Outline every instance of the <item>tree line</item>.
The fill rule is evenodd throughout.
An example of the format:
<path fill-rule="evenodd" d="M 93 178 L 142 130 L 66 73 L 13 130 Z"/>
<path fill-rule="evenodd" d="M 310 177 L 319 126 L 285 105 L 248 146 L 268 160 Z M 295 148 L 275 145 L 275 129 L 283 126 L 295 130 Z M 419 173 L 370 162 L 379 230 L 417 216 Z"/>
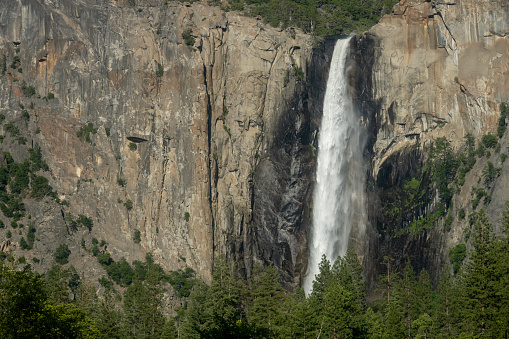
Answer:
<path fill-rule="evenodd" d="M 99 298 L 93 285 L 82 282 L 74 268 L 65 269 L 58 265 L 44 275 L 33 272 L 29 265 L 19 268 L 2 263 L 0 278 L 0 337 L 7 338 L 311 338 L 504 338 L 509 330 L 509 205 L 503 216 L 502 234 L 495 233 L 482 209 L 471 217 L 471 244 L 466 262 L 452 270 L 446 267 L 439 285 L 434 289 L 427 271 L 415 272 L 409 261 L 401 270 L 394 270 L 388 258 L 388 273 L 379 278 L 378 300 L 367 303 L 362 274 L 362 268 L 357 256 L 352 249 L 332 264 L 324 257 L 320 264 L 320 270 L 314 281 L 312 290 L 307 297 L 300 287 L 294 294 L 283 289 L 280 276 L 274 267 L 255 266 L 249 279 L 243 279 L 233 263 L 222 257 L 216 261 L 210 285 L 195 280 L 192 275 L 183 276 L 176 286 L 188 285 L 181 306 L 176 307 L 172 316 L 165 313 L 163 303 L 167 276 L 149 255 L 145 263 L 137 265 L 131 282 L 122 286 L 111 284 Z"/>
<path fill-rule="evenodd" d="M 297 27 L 308 33 L 312 33 L 316 36 L 321 36 L 341 34 L 349 34 L 353 32 L 366 30 L 378 22 L 382 15 L 390 13 L 392 8 L 397 1 L 393 0 L 229 0 L 229 6 L 222 9 L 242 10 L 247 15 L 262 17 L 268 23 L 275 27 L 279 26 L 285 27 Z"/>

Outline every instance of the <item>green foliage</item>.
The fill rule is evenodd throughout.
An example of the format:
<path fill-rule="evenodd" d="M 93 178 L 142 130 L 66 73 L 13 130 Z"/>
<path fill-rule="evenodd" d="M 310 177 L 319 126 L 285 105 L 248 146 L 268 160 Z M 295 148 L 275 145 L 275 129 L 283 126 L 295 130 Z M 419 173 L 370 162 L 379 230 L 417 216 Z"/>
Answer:
<path fill-rule="evenodd" d="M 91 232 L 93 226 L 93 222 L 92 219 L 84 215 L 80 214 L 78 215 L 77 224 L 85 227 Z"/>
<path fill-rule="evenodd" d="M 98 279 L 98 280 L 101 285 L 102 286 L 106 289 L 108 290 L 112 288 L 113 286 L 113 282 L 105 277 L 103 276 Z"/>
<path fill-rule="evenodd" d="M 33 276 L 25 277 L 15 283 L 18 290 L 5 289 L 6 269 L 0 270 L 0 331 L 6 331 L 4 315 L 21 307 L 24 311 L 15 313 L 24 319 L 28 318 L 31 297 L 20 297 L 40 293 L 44 305 L 79 306 L 83 315 L 89 311 L 88 328 L 97 328 L 101 330 L 90 337 L 105 338 L 143 337 L 148 338 L 242 338 L 331 338 L 335 337 L 358 338 L 467 338 L 474 337 L 503 338 L 509 323 L 509 307 L 506 301 L 509 297 L 509 207 L 503 216 L 502 235 L 495 234 L 483 211 L 472 214 L 471 250 L 466 261 L 466 245 L 461 244 L 452 248 L 449 254 L 455 275 L 451 276 L 448 269 L 444 271 L 439 287 L 434 291 L 429 274 L 423 269 L 417 276 L 411 262 L 401 265 L 387 259 L 387 276 L 378 277 L 382 288 L 376 292 L 382 296 L 367 309 L 361 265 L 354 251 L 350 247 L 345 257 L 339 259 L 331 266 L 325 256 L 320 264 L 320 271 L 313 283 L 313 289 L 307 298 L 299 287 L 295 293 L 284 292 L 276 268 L 254 265 L 247 281 L 242 279 L 233 261 L 229 261 L 223 256 L 215 261 L 210 287 L 196 280 L 194 271 L 188 268 L 167 274 L 154 261 L 152 255 L 147 254 L 145 262 L 134 261 L 131 266 L 123 257 L 116 263 L 107 252 L 98 254 L 97 259 L 109 275 L 98 280 L 106 289 L 102 299 L 96 299 L 93 289 L 88 299 L 80 277 L 72 268 L 65 270 L 58 266 L 51 269 L 39 289 Z M 162 313 L 162 301 L 166 281 L 171 284 L 179 297 L 185 298 L 175 310 L 178 315 L 174 318 L 167 318 Z M 113 290 L 114 282 L 123 287 L 123 298 Z M 17 332 L 9 337 L 0 332 L 6 338 L 23 338 L 26 332 Z M 46 328 L 39 323 L 37 328 L 43 335 Z M 31 326 L 17 327 L 16 322 L 13 327 L 29 331 Z M 17 303 L 4 303 L 10 299 L 24 300 Z M 68 337 L 87 337 L 65 332 Z M 36 320 L 45 313 L 38 310 Z M 0 253 L 0 258 L 7 259 L 6 253 Z M 64 331 L 71 331 L 73 324 Z M 420 265 L 418 257 L 414 265 Z M 51 338 L 60 336 L 46 335 Z"/>
<path fill-rule="evenodd" d="M 31 163 L 31 171 L 33 172 L 37 172 L 38 170 L 49 171 L 49 167 L 42 157 L 42 152 L 40 146 L 36 143 L 33 148 L 29 148 L 29 159 Z"/>
<path fill-rule="evenodd" d="M 18 127 L 12 123 L 10 122 L 11 123 L 7 123 L 5 126 L 6 131 L 10 133 L 11 135 L 11 136 L 15 137 L 19 135 L 20 133 L 20 131 Z"/>
<path fill-rule="evenodd" d="M 22 118 L 28 121 L 30 120 L 30 116 L 27 110 L 22 110 Z"/>
<path fill-rule="evenodd" d="M 223 125 L 223 128 L 226 132 L 231 139 L 231 131 L 229 127 L 225 125 Z"/>
<path fill-rule="evenodd" d="M 32 197 L 33 197 L 37 199 L 41 199 L 48 195 L 52 194 L 52 188 L 49 184 L 49 183 L 48 179 L 42 176 L 36 176 L 31 182 L 30 184 L 32 189 Z"/>
<path fill-rule="evenodd" d="M 98 263 L 104 266 L 108 266 L 112 264 L 114 262 L 112 258 L 111 257 L 110 253 L 106 252 L 97 256 Z"/>
<path fill-rule="evenodd" d="M 61 265 L 64 265 L 68 263 L 68 258 L 71 252 L 66 244 L 61 244 L 56 250 L 55 255 L 54 253 L 54 258 L 57 263 Z"/>
<path fill-rule="evenodd" d="M 119 285 L 126 286 L 130 285 L 133 281 L 134 271 L 125 258 L 121 258 L 119 262 L 113 262 L 109 265 L 105 266 L 105 268 L 110 278 Z"/>
<path fill-rule="evenodd" d="M 17 140 L 18 144 L 23 145 L 25 145 L 27 141 L 27 139 L 25 137 L 21 136 L 17 138 Z"/>
<path fill-rule="evenodd" d="M 24 250 L 28 250 L 32 249 L 32 246 L 28 244 L 24 238 L 25 237 L 21 237 L 20 242 L 19 241 L 20 247 Z"/>
<path fill-rule="evenodd" d="M 430 157 L 435 160 L 434 163 L 434 175 L 436 180 L 438 191 L 442 202 L 447 209 L 451 202 L 453 194 L 453 189 L 449 187 L 449 183 L 452 182 L 456 174 L 458 167 L 457 161 L 454 156 L 449 141 L 444 137 L 440 138 L 437 138 L 435 142 L 431 147 L 430 153 Z"/>
<path fill-rule="evenodd" d="M 285 88 L 288 84 L 290 80 L 290 71 L 288 68 L 285 72 L 285 73 L 283 84 Z"/>
<path fill-rule="evenodd" d="M 192 34 L 192 29 L 190 28 L 185 29 L 182 34 L 182 39 L 183 39 L 185 44 L 190 47 L 193 47 L 195 43 L 195 38 Z"/>
<path fill-rule="evenodd" d="M 304 79 L 304 73 L 301 67 L 293 64 L 294 74 L 300 81 L 303 81 Z"/>
<path fill-rule="evenodd" d="M 184 270 L 172 271 L 168 274 L 167 279 L 168 283 L 170 283 L 175 290 L 177 296 L 182 297 L 189 297 L 190 294 L 193 288 L 196 283 L 195 271 L 187 266 Z"/>
<path fill-rule="evenodd" d="M 22 270 L 16 270 L 3 266 L 1 270 L 0 281 L 0 337 L 8 339 L 21 338 L 96 338 L 99 333 L 83 310 L 70 305 L 55 305 L 48 297 L 45 284 L 39 274 L 32 272 L 30 265 L 26 265 Z"/>
<path fill-rule="evenodd" d="M 5 54 L 1 53 L 0 54 L 0 75 L 5 75 L 5 73 L 7 70 L 7 62 Z"/>
<path fill-rule="evenodd" d="M 503 164 L 507 158 L 508 157 L 506 153 L 502 153 L 500 156 L 500 159 Z"/>
<path fill-rule="evenodd" d="M 160 63 L 156 61 L 156 76 L 158 77 L 162 77 L 164 74 L 164 68 Z"/>
<path fill-rule="evenodd" d="M 75 268 L 71 266 L 67 269 L 63 269 L 60 265 L 56 265 L 46 272 L 45 277 L 46 284 L 48 293 L 51 300 L 58 304 L 65 303 L 70 303 L 73 298 L 70 296 L 71 292 L 73 296 L 76 295 L 79 286 L 81 282 L 80 277 L 77 273 Z"/>
<path fill-rule="evenodd" d="M 486 134 L 488 135 L 484 135 L 481 140 L 483 145 L 487 148 L 493 148 L 497 145 L 498 141 L 496 136 L 491 134 Z"/>
<path fill-rule="evenodd" d="M 459 220 L 464 220 L 466 215 L 464 208 L 461 208 L 458 212 L 458 216 Z"/>
<path fill-rule="evenodd" d="M 443 210 L 440 210 L 434 213 L 418 219 L 411 222 L 410 226 L 407 229 L 407 231 L 414 235 L 418 234 L 422 231 L 433 227 L 436 221 L 444 214 Z"/>
<path fill-rule="evenodd" d="M 508 287 L 503 285 L 503 278 L 504 271 L 500 271 L 500 265 L 507 265 L 508 259 L 507 253 L 501 252 L 500 246 L 505 246 L 496 240 L 492 226 L 488 221 L 483 210 L 478 213 L 473 229 L 473 250 L 469 252 L 469 260 L 465 265 L 460 292 L 461 308 L 459 315 L 462 319 L 459 325 L 461 332 L 488 337 L 501 337 L 504 330 L 503 323 L 506 327 L 509 320 L 501 318 L 500 305 L 504 305 L 503 296 Z"/>
<path fill-rule="evenodd" d="M 106 126 L 105 130 L 106 136 L 109 137 L 110 137 L 110 128 L 107 128 Z"/>
<path fill-rule="evenodd" d="M 118 178 L 117 180 L 117 184 L 120 186 L 125 187 L 125 186 L 127 182 L 126 180 L 122 178 Z"/>
<path fill-rule="evenodd" d="M 505 103 L 501 103 L 500 106 L 501 115 L 498 121 L 497 131 L 497 135 L 500 139 L 503 136 L 506 130 L 506 119 L 509 114 L 509 106 Z"/>
<path fill-rule="evenodd" d="M 161 282 L 162 277 L 159 270 L 151 269 L 147 273 L 146 279 L 143 281 L 140 279 L 134 279 L 133 283 L 127 288 L 124 294 L 124 311 L 125 315 L 123 321 L 123 326 L 126 331 L 127 337 L 157 338 L 161 337 L 163 328 L 166 321 L 161 311 L 162 303 L 163 290 Z"/>
<path fill-rule="evenodd" d="M 458 244 L 450 249 L 449 252 L 449 256 L 450 260 L 453 265 L 453 269 L 455 274 L 458 272 L 466 256 L 466 245 L 464 244 Z"/>
<path fill-rule="evenodd" d="M 134 230 L 134 232 L 133 239 L 136 244 L 139 244 L 141 241 L 141 232 L 138 230 Z"/>
<path fill-rule="evenodd" d="M 94 134 L 94 136 L 97 132 L 97 130 L 90 121 L 88 123 L 80 127 L 80 128 L 77 133 L 77 137 L 82 141 L 85 141 L 89 143 L 92 143 L 90 136 L 90 134 Z"/>
<path fill-rule="evenodd" d="M 24 96 L 29 98 L 35 95 L 36 93 L 35 88 L 32 86 L 27 85 L 25 82 L 23 82 L 21 88 Z"/>
<path fill-rule="evenodd" d="M 50 92 L 49 92 L 47 96 L 47 99 L 50 100 L 54 99 L 55 97 L 54 93 Z"/>
<path fill-rule="evenodd" d="M 133 203 L 129 198 L 125 203 L 124 201 L 124 205 L 129 212 L 133 207 Z"/>
<path fill-rule="evenodd" d="M 453 218 L 452 214 L 449 214 L 445 220 L 445 229 L 448 233 L 450 231 L 452 223 L 454 220 L 454 216 Z"/>
<path fill-rule="evenodd" d="M 487 185 L 491 184 L 495 178 L 499 176 L 501 169 L 502 168 L 496 168 L 491 161 L 488 161 L 484 168 L 483 169 L 482 174 L 484 179 L 484 183 Z"/>
<path fill-rule="evenodd" d="M 474 190 L 475 198 L 471 201 L 473 209 L 475 210 L 479 204 L 482 198 L 483 199 L 484 197 L 484 203 L 487 204 L 488 204 L 491 199 L 485 190 L 481 188 Z"/>
<path fill-rule="evenodd" d="M 137 144 L 132 142 L 130 142 L 128 146 L 128 148 L 132 151 L 137 150 Z"/>
<path fill-rule="evenodd" d="M 184 217 L 184 218 L 187 223 L 190 219 L 190 215 L 189 212 L 185 212 Z"/>
<path fill-rule="evenodd" d="M 339 0 L 330 0 L 318 2 L 308 1 L 285 0 L 281 1 L 277 0 L 248 0 L 246 1 L 234 0 L 229 2 L 233 8 L 243 8 L 246 13 L 252 16 L 260 16 L 267 22 L 275 27 L 280 26 L 284 28 L 293 26 L 299 27 L 308 33 L 312 33 L 317 36 L 344 34 L 350 33 L 354 31 L 363 31 L 377 23 L 381 15 L 389 13 L 395 1 L 389 0 L 377 0 L 366 2 L 358 2 Z"/>
<path fill-rule="evenodd" d="M 18 68 L 21 64 L 21 62 L 19 56 L 14 56 L 10 66 L 13 70 L 14 69 Z"/>
<path fill-rule="evenodd" d="M 12 236 L 12 232 L 9 230 L 6 235 L 7 238 L 11 238 Z"/>

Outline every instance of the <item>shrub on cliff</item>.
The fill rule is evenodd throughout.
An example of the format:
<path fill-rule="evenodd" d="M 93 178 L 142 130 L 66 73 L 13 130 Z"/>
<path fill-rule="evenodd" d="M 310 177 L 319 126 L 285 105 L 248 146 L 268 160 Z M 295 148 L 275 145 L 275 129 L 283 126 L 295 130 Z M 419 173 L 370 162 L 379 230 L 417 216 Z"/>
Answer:
<path fill-rule="evenodd" d="M 156 71 L 156 76 L 158 77 L 162 77 L 164 74 L 164 69 L 162 65 L 158 62 L 156 61 L 157 70 Z"/>
<path fill-rule="evenodd" d="M 96 134 L 97 132 L 97 130 L 90 121 L 88 123 L 84 125 L 78 130 L 77 135 L 77 136 L 80 140 L 85 141 L 89 143 L 93 143 L 92 142 L 90 138 L 90 134 Z"/>
<path fill-rule="evenodd" d="M 37 199 L 41 199 L 48 195 L 50 195 L 52 191 L 52 189 L 48 182 L 48 179 L 42 176 L 37 176 L 32 180 L 30 184 L 32 189 L 32 197 L 36 198 Z"/>
<path fill-rule="evenodd" d="M 21 88 L 24 96 L 27 97 L 31 97 L 36 94 L 35 88 L 32 86 L 28 86 L 24 81 Z"/>
<path fill-rule="evenodd" d="M 493 148 L 497 145 L 498 141 L 495 135 L 493 135 L 489 133 L 490 134 L 485 135 L 482 137 L 482 141 L 483 145 L 487 148 Z"/>
<path fill-rule="evenodd" d="M 68 263 L 68 258 L 71 252 L 66 244 L 61 244 L 57 249 L 54 255 L 55 261 L 59 264 L 63 265 Z"/>
<path fill-rule="evenodd" d="M 506 130 L 506 119 L 509 114 L 509 106 L 505 103 L 501 103 L 500 105 L 501 115 L 498 122 L 497 133 L 498 137 L 501 138 L 504 134 Z"/>
<path fill-rule="evenodd" d="M 185 44 L 190 47 L 194 46 L 195 42 L 195 38 L 192 34 L 192 30 L 191 28 L 187 28 L 182 34 L 182 39 L 183 39 Z"/>

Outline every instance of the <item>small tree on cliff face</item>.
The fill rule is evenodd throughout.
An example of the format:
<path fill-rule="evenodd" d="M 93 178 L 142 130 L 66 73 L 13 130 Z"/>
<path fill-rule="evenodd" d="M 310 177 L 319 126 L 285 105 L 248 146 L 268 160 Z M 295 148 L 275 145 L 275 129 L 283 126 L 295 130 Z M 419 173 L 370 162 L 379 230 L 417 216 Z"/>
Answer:
<path fill-rule="evenodd" d="M 182 33 L 182 37 L 184 41 L 185 44 L 190 47 L 194 46 L 195 42 L 195 38 L 192 34 L 192 30 L 193 29 L 189 28 Z"/>
<path fill-rule="evenodd" d="M 68 263 L 68 258 L 71 252 L 66 244 L 61 244 L 57 249 L 54 255 L 55 261 L 59 264 L 64 265 Z"/>

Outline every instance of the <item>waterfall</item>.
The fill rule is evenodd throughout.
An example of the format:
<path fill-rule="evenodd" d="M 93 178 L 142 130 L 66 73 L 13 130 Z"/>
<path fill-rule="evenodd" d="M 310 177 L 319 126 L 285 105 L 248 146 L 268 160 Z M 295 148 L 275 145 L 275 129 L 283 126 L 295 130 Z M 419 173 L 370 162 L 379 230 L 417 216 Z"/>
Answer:
<path fill-rule="evenodd" d="M 319 264 L 323 253 L 332 264 L 338 256 L 344 256 L 347 250 L 351 228 L 355 225 L 362 230 L 364 226 L 364 183 L 365 167 L 363 161 L 364 135 L 359 116 L 347 92 L 346 62 L 349 51 L 350 38 L 337 41 L 334 50 L 329 73 L 324 101 L 323 114 L 318 141 L 318 159 L 313 207 L 313 218 L 309 252 L 308 270 L 304 282 L 304 289 L 307 294 L 311 293 L 313 279 L 319 272 Z"/>

